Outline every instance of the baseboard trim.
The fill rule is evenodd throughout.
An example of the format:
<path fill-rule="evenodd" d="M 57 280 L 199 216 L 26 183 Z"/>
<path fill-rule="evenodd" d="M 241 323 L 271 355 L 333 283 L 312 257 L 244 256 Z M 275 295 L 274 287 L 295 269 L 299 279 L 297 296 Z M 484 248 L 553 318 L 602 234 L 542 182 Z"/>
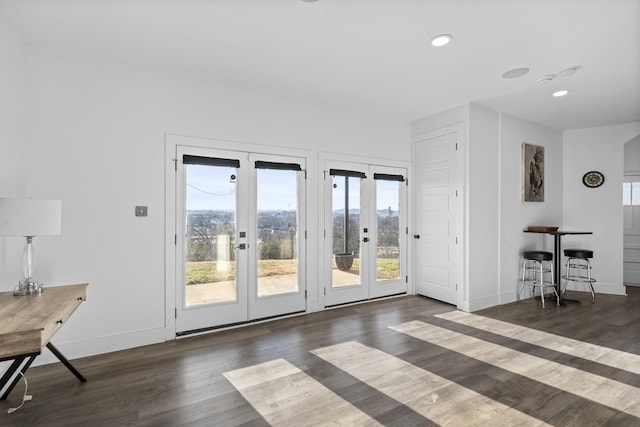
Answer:
<path fill-rule="evenodd" d="M 626 295 L 626 290 L 624 285 L 608 283 L 598 282 L 594 282 L 594 289 L 597 296 L 598 293 L 602 294 L 621 295 Z M 588 285 L 582 284 L 569 283 L 566 290 L 584 291 L 588 291 Z"/>
<path fill-rule="evenodd" d="M 73 359 L 101 354 L 159 343 L 165 341 L 165 327 L 151 329 L 101 337 L 71 342 L 59 342 L 55 340 L 55 335 L 52 341 L 59 350 L 69 359 Z M 41 355 L 36 358 L 32 366 L 38 366 L 58 362 L 58 360 L 48 349 L 43 348 Z"/>

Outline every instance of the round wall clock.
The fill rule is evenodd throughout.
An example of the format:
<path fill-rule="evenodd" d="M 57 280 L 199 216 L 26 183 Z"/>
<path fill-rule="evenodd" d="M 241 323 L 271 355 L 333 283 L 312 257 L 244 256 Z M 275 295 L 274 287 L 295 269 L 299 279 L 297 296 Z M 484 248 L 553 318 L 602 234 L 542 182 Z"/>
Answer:
<path fill-rule="evenodd" d="M 590 171 L 585 173 L 582 179 L 583 184 L 588 187 L 595 188 L 600 186 L 604 183 L 605 179 L 604 175 L 600 172 L 596 171 Z"/>

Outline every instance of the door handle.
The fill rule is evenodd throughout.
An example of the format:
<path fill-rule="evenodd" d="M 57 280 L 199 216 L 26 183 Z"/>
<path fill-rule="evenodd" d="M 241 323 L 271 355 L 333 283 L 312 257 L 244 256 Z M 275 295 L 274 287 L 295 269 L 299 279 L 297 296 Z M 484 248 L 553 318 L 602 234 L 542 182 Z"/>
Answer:
<path fill-rule="evenodd" d="M 420 235 L 419 234 L 415 234 L 412 236 L 416 239 L 419 239 L 420 237 Z"/>
<path fill-rule="evenodd" d="M 246 245 L 245 243 L 241 243 L 237 246 L 234 246 L 234 250 L 235 249 L 245 250 L 246 249 Z"/>
<path fill-rule="evenodd" d="M 363 242 L 368 242 L 369 240 L 369 238 L 368 237 L 364 237 L 363 240 Z"/>

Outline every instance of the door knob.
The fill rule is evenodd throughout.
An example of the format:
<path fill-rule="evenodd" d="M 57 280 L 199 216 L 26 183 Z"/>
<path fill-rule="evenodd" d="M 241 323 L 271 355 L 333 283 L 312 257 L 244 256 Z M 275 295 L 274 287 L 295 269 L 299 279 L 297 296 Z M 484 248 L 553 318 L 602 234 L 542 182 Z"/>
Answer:
<path fill-rule="evenodd" d="M 412 236 L 416 239 L 419 239 L 420 237 L 420 235 L 419 234 L 415 234 Z"/>

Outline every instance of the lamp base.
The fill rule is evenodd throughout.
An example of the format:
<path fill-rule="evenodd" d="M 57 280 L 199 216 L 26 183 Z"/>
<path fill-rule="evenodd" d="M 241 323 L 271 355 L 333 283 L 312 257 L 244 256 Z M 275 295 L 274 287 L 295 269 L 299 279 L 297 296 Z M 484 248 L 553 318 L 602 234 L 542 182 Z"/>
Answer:
<path fill-rule="evenodd" d="M 40 294 L 43 289 L 43 283 L 36 281 L 32 279 L 27 279 L 20 281 L 18 285 L 14 288 L 13 295 L 20 296 L 27 295 Z"/>

